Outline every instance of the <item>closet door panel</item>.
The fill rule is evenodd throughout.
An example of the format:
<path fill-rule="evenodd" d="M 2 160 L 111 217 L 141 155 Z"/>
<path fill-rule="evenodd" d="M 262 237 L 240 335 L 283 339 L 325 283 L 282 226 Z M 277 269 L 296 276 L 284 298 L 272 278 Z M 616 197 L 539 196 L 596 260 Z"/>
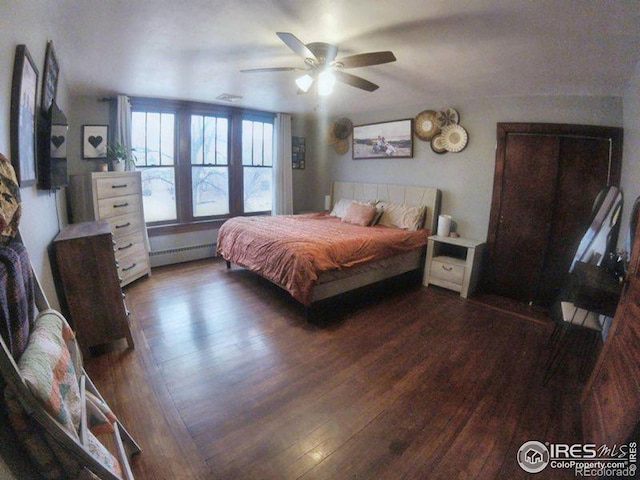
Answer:
<path fill-rule="evenodd" d="M 534 299 L 536 294 L 535 287 L 539 282 L 545 259 L 544 255 L 551 225 L 554 200 L 555 182 L 558 172 L 558 141 L 556 137 L 524 134 L 509 134 L 506 141 L 506 160 L 502 166 L 502 176 L 500 201 L 492 263 L 492 292 L 500 295 L 528 302 Z"/>
<path fill-rule="evenodd" d="M 554 301 L 565 283 L 572 259 L 584 234 L 588 227 L 593 203 L 598 193 L 609 184 L 610 176 L 610 162 L 602 161 L 609 157 L 610 140 L 606 139 L 579 137 L 559 137 L 559 165 L 554 206 L 553 220 L 547 249 L 547 253 L 538 295 L 535 302 L 542 305 L 549 305 Z"/>
<path fill-rule="evenodd" d="M 601 189 L 609 185 L 619 186 L 623 132 L 621 128 L 583 125 L 532 123 L 498 123 L 495 174 L 487 243 L 489 260 L 483 281 L 486 292 L 549 307 L 567 278 L 569 267 L 579 243 L 588 226 L 593 202 Z"/>

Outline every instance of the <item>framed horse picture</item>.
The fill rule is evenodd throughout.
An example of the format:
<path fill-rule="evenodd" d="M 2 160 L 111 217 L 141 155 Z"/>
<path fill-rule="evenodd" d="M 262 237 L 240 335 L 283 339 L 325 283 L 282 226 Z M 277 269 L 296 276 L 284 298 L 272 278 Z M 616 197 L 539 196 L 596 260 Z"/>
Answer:
<path fill-rule="evenodd" d="M 352 151 L 353 159 L 398 158 L 412 158 L 413 154 L 413 119 L 405 119 L 388 122 L 383 122 L 357 126 L 353 127 L 353 145 Z"/>

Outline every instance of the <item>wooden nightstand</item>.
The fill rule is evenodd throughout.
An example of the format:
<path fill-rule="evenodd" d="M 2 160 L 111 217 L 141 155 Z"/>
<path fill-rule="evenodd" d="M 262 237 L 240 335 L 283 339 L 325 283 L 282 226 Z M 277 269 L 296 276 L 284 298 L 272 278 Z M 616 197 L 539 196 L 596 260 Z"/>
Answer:
<path fill-rule="evenodd" d="M 429 237 L 423 282 L 423 286 L 435 285 L 459 292 L 462 298 L 466 298 L 473 293 L 478 280 L 480 264 L 485 243 L 480 241 L 462 238 L 445 237 L 435 235 Z"/>

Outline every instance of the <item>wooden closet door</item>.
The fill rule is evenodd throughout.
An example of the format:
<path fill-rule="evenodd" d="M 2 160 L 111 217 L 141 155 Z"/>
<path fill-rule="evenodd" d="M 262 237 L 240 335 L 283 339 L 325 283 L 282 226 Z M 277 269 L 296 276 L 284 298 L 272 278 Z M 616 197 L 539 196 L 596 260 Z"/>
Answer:
<path fill-rule="evenodd" d="M 606 340 L 595 367 L 583 392 L 582 402 L 583 436 L 585 442 L 610 445 L 625 443 L 640 420 L 640 229 L 636 229 L 629 274 L 623 293 Z"/>
<path fill-rule="evenodd" d="M 497 129 L 496 165 L 488 237 L 489 262 L 483 283 L 487 292 L 525 302 L 549 307 L 553 302 L 566 281 L 571 261 L 588 226 L 593 203 L 599 191 L 609 185 L 619 186 L 622 145 L 622 128 L 556 124 L 521 123 L 498 123 Z"/>
<path fill-rule="evenodd" d="M 545 254 L 551 227 L 557 177 L 559 144 L 557 138 L 550 136 L 519 134 L 510 134 L 506 137 L 505 160 L 502 165 L 500 202 L 496 212 L 498 220 L 493 245 L 494 255 L 491 262 L 492 276 L 492 293 L 527 302 L 535 298 L 536 290 L 545 261 Z"/>
<path fill-rule="evenodd" d="M 603 160 L 609 158 L 610 140 L 600 138 L 577 137 L 560 136 L 559 141 L 559 166 L 554 197 L 553 216 L 545 259 L 536 296 L 531 300 L 540 305 L 550 305 L 556 300 L 563 286 L 573 258 L 581 240 L 588 227 L 594 200 L 600 191 L 608 185 L 609 177 L 609 162 Z"/>

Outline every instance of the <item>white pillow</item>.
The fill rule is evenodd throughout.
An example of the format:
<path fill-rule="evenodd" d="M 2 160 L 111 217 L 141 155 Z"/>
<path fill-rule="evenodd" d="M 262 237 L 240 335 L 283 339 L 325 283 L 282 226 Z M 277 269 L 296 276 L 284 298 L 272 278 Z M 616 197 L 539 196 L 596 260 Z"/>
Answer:
<path fill-rule="evenodd" d="M 409 205 L 403 204 L 398 204 L 387 202 L 380 202 L 383 211 L 378 224 L 390 227 L 394 227 L 414 231 L 423 228 L 426 210 L 426 206 Z"/>
<path fill-rule="evenodd" d="M 335 203 L 331 212 L 330 215 L 335 217 L 342 218 L 345 214 L 350 204 L 355 201 L 351 199 L 341 199 Z"/>

